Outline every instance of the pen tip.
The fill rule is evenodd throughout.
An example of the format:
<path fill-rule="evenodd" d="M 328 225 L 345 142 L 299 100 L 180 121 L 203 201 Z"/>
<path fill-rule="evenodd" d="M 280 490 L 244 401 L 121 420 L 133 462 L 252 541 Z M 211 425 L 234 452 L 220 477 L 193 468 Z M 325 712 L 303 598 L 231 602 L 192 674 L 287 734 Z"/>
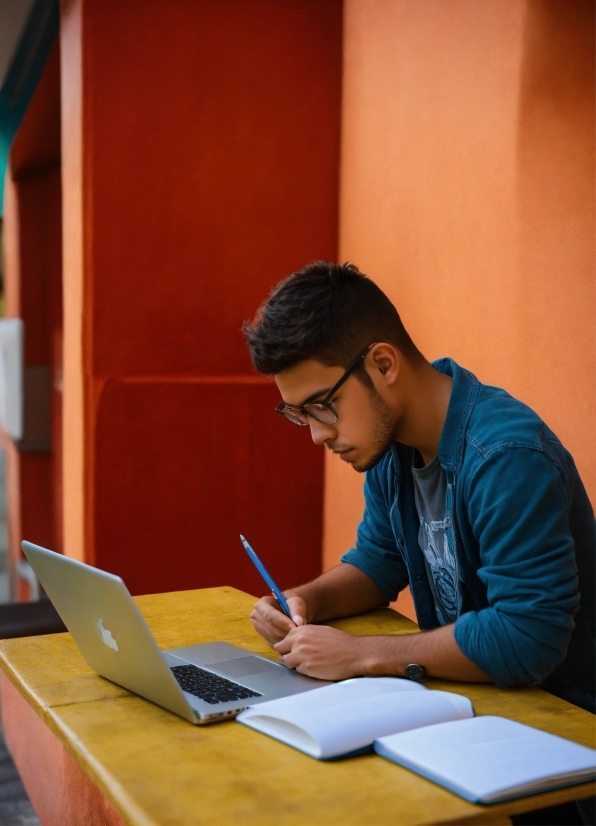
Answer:
<path fill-rule="evenodd" d="M 244 541 L 242 542 L 246 541 L 244 536 L 241 533 L 240 536 L 241 541 Z"/>

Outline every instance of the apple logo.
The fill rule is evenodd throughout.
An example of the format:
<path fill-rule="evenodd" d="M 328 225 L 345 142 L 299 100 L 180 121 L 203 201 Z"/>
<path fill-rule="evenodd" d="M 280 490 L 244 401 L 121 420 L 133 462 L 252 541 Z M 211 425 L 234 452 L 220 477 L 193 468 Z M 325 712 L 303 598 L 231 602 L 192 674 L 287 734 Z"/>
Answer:
<path fill-rule="evenodd" d="M 118 652 L 118 647 L 117 643 L 114 639 L 110 630 L 106 629 L 103 625 L 103 620 L 104 619 L 100 618 L 97 624 L 101 637 L 104 643 L 109 647 Z"/>

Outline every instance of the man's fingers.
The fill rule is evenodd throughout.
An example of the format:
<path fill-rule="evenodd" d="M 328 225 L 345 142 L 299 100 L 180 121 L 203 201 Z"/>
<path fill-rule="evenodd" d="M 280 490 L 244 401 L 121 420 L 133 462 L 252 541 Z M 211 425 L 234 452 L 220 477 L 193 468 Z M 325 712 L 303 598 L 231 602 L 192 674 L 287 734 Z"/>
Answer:
<path fill-rule="evenodd" d="M 253 620 L 253 626 L 255 629 L 272 647 L 285 637 L 286 635 L 285 631 L 280 631 L 267 624 L 263 624 Z"/>
<path fill-rule="evenodd" d="M 289 596 L 288 603 L 292 618 L 287 617 L 280 609 L 279 604 L 274 596 L 267 595 L 259 600 L 254 606 L 250 619 L 255 629 L 273 648 L 302 626 L 307 626 L 306 611 L 306 606 L 302 598 L 295 596 Z M 282 653 L 289 653 L 290 647 Z"/>
<path fill-rule="evenodd" d="M 295 642 L 292 633 L 273 645 L 274 650 L 279 654 L 283 661 L 284 665 L 291 669 L 295 668 L 300 662 L 300 658 L 297 654 L 292 652 Z"/>
<path fill-rule="evenodd" d="M 260 599 L 254 606 L 253 611 L 261 614 L 264 620 L 272 622 L 276 624 L 283 623 L 284 627 L 292 627 L 295 625 L 304 625 L 307 623 L 306 616 L 306 607 L 304 601 L 299 597 L 289 597 L 287 601 L 290 609 L 291 617 L 291 621 L 281 609 L 277 599 L 273 596 L 268 595 Z M 290 625 L 286 624 L 289 620 Z"/>
<path fill-rule="evenodd" d="M 302 598 L 294 596 L 290 596 L 287 600 L 293 622 L 297 626 L 306 625 L 306 606 L 304 601 Z"/>
<path fill-rule="evenodd" d="M 275 608 L 267 605 L 261 607 L 258 603 L 251 615 L 252 621 L 258 621 L 263 624 L 267 625 L 286 634 L 296 625 L 284 614 Z"/>
<path fill-rule="evenodd" d="M 271 596 L 267 596 L 261 598 L 255 605 L 252 612 L 261 615 L 264 620 L 276 623 L 279 622 L 286 623 L 290 622 L 288 618 L 280 609 L 277 600 Z"/>
<path fill-rule="evenodd" d="M 280 654 L 284 655 L 289 653 L 292 649 L 293 642 L 290 634 L 288 634 L 274 646 L 275 650 Z"/>
<path fill-rule="evenodd" d="M 283 662 L 288 668 L 296 670 L 301 673 L 308 674 L 308 661 L 309 657 L 308 644 L 306 647 L 302 638 L 302 634 L 292 632 L 282 640 L 273 646 L 274 650 L 282 657 Z"/>
<path fill-rule="evenodd" d="M 256 603 L 250 616 L 251 621 L 256 631 L 268 641 L 272 646 L 287 635 L 290 631 L 296 627 L 294 623 L 282 612 L 279 609 L 277 601 L 271 596 L 267 596 L 262 598 Z"/>
<path fill-rule="evenodd" d="M 290 669 L 297 669 L 300 664 L 300 658 L 290 652 L 290 653 L 282 656 L 283 664 Z"/>

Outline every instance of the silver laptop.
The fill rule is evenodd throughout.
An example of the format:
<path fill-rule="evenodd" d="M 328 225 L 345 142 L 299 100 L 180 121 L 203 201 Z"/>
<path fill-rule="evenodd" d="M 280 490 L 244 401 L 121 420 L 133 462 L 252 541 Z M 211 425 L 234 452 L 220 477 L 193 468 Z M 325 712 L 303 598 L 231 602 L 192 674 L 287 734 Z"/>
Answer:
<path fill-rule="evenodd" d="M 249 705 L 302 692 L 328 684 L 324 681 L 307 677 L 247 650 L 222 642 L 215 642 L 161 651 L 121 578 L 27 542 L 22 542 L 23 551 L 40 582 L 90 667 L 104 677 L 196 724 L 210 723 L 232 718 Z"/>

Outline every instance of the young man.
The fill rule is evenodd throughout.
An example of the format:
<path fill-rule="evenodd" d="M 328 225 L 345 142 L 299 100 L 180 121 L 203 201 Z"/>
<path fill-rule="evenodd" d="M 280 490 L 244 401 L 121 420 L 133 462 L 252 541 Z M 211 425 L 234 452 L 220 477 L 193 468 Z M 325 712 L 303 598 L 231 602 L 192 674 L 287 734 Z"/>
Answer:
<path fill-rule="evenodd" d="M 476 377 L 447 357 L 430 365 L 416 348 L 386 295 L 353 266 L 318 262 L 281 281 L 244 331 L 256 370 L 274 377 L 283 400 L 276 409 L 291 423 L 308 427 L 315 443 L 325 446 L 359 472 L 365 472 L 365 511 L 354 548 L 344 555 L 340 564 L 312 582 L 285 592 L 294 621 L 288 619 L 269 595 L 256 604 L 250 620 L 289 666 L 309 676 L 340 680 L 357 675 L 431 676 L 455 680 L 492 682 L 501 687 L 533 683 L 594 713 L 594 513 L 570 454 L 534 412 L 501 389 L 480 384 Z M 362 613 L 393 600 L 409 584 L 423 634 L 404 636 L 357 637 L 321 624 L 330 619 Z"/>

